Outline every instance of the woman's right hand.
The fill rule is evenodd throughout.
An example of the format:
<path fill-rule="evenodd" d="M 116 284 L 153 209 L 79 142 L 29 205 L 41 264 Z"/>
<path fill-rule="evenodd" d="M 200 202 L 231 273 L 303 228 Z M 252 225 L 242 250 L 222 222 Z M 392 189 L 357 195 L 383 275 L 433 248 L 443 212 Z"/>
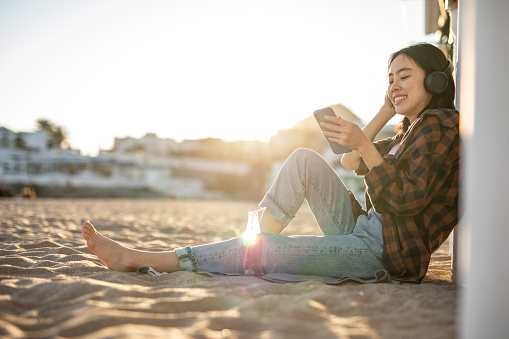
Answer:
<path fill-rule="evenodd" d="M 380 112 L 382 112 L 389 117 L 389 119 L 395 116 L 396 113 L 395 108 L 388 94 L 386 92 L 384 104 L 380 110 Z"/>

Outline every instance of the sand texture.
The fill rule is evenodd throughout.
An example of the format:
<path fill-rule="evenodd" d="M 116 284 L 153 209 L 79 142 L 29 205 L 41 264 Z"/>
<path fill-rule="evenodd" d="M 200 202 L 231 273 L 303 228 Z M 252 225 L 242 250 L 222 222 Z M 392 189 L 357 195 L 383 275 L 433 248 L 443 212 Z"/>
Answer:
<path fill-rule="evenodd" d="M 106 199 L 2 199 L 0 205 L 0 338 L 52 338 L 69 337 L 92 338 L 429 338 L 454 338 L 456 333 L 457 287 L 451 281 L 449 250 L 445 245 L 434 255 L 430 270 L 423 284 L 361 284 L 350 282 L 338 285 L 328 285 L 315 281 L 290 284 L 278 284 L 251 277 L 212 277 L 192 272 L 178 272 L 157 277 L 132 273 L 121 273 L 108 270 L 87 248 L 81 234 L 83 220 L 90 219 L 100 232 L 127 246 L 147 250 L 163 250 L 227 239 L 242 234 L 247 221 L 247 212 L 257 208 L 256 203 L 245 202 Z M 286 232 L 297 234 L 318 234 L 316 225 L 308 208 L 304 207 Z"/>

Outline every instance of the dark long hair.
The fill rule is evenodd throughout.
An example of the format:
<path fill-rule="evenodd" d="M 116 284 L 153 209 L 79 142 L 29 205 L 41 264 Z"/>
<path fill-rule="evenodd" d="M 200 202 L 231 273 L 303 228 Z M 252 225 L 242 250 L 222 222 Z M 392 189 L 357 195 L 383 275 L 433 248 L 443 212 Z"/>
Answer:
<path fill-rule="evenodd" d="M 435 46 L 427 43 L 419 43 L 404 48 L 392 54 L 389 59 L 389 68 L 396 57 L 402 54 L 405 55 L 411 59 L 428 75 L 436 71 L 445 71 L 448 78 L 448 85 L 444 93 L 437 94 L 433 94 L 429 103 L 420 114 L 422 114 L 425 110 L 439 108 L 447 108 L 454 109 L 455 107 L 454 101 L 455 97 L 455 85 L 452 71 L 446 69 L 448 64 L 448 60 L 442 51 Z M 408 119 L 404 117 L 397 129 L 401 133 L 406 131 L 410 124 Z"/>

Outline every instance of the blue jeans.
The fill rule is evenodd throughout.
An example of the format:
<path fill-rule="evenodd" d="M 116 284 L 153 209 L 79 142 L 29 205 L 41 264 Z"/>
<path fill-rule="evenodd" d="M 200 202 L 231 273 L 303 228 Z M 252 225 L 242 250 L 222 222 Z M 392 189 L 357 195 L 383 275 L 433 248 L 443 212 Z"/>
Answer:
<path fill-rule="evenodd" d="M 348 191 L 336 173 L 318 153 L 308 149 L 298 149 L 286 160 L 273 184 L 260 203 L 272 217 L 286 228 L 306 199 L 324 236 L 286 236 L 262 233 L 263 253 L 263 273 L 279 273 L 336 277 L 351 277 L 364 278 L 373 277 L 376 271 L 386 269 L 382 262 L 383 242 L 381 216 L 372 209 L 367 216 L 361 215 L 355 223 Z M 181 270 L 196 270 L 225 273 L 243 273 L 243 244 L 241 236 L 226 241 L 203 245 L 176 249 Z"/>

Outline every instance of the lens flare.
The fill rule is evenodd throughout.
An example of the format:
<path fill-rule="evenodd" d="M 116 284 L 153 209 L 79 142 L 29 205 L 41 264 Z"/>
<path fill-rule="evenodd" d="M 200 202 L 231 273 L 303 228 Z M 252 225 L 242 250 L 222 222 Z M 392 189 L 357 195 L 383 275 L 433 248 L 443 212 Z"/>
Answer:
<path fill-rule="evenodd" d="M 249 246 L 255 244 L 257 240 L 257 233 L 256 233 L 251 230 L 247 231 L 243 234 L 243 236 L 244 244 Z"/>

